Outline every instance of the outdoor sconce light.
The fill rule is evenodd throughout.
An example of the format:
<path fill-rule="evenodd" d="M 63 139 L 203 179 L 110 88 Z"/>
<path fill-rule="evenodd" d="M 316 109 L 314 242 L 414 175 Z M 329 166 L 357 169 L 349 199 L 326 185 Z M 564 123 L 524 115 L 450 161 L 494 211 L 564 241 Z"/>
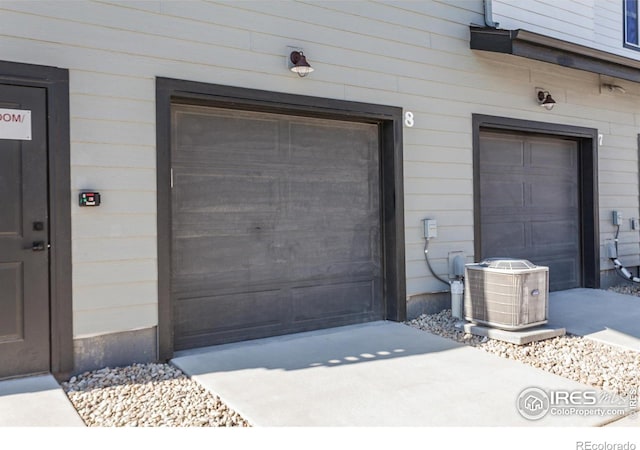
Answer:
<path fill-rule="evenodd" d="M 539 104 L 549 111 L 552 110 L 556 102 L 551 96 L 551 95 L 548 91 L 540 90 L 537 93 L 537 99 Z"/>
<path fill-rule="evenodd" d="M 606 89 L 610 92 L 618 92 L 624 94 L 626 93 L 626 89 L 619 85 L 603 83 L 602 85 L 601 83 L 601 92 L 603 88 Z"/>
<path fill-rule="evenodd" d="M 290 70 L 295 73 L 297 73 L 300 77 L 304 77 L 310 73 L 314 71 L 314 70 L 307 61 L 302 51 L 292 51 L 289 58 L 290 62 Z"/>

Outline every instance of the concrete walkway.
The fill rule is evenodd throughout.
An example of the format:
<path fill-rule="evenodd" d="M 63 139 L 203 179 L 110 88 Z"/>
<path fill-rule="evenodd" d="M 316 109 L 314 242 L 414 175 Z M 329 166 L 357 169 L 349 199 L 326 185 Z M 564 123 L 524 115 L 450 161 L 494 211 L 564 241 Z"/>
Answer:
<path fill-rule="evenodd" d="M 545 390 L 586 390 L 586 386 L 515 361 L 502 358 L 398 323 L 376 322 L 181 352 L 171 362 L 222 398 L 255 426 L 596 426 L 610 421 L 613 417 L 548 416 L 536 421 L 524 419 L 515 408 L 518 397 L 525 388 L 535 387 Z"/>
<path fill-rule="evenodd" d="M 83 427 L 84 423 L 52 375 L 42 375 L 3 381 L 0 382 L 0 426 L 18 427 L 23 426 L 50 427 Z"/>
<path fill-rule="evenodd" d="M 640 351 L 640 297 L 620 294 L 610 291 L 591 289 L 574 289 L 551 293 L 549 303 L 549 327 L 564 327 L 568 333 L 583 336 L 606 344 L 636 351 Z"/>

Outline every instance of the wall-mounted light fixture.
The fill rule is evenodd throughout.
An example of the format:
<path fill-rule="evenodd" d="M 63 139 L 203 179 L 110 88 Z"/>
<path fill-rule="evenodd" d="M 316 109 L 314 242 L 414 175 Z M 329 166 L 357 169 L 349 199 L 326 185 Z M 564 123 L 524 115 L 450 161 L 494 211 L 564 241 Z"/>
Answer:
<path fill-rule="evenodd" d="M 603 88 L 611 92 L 618 92 L 623 94 L 627 92 L 626 91 L 622 86 L 613 84 L 612 84 L 605 83 L 601 84 L 601 93 Z"/>
<path fill-rule="evenodd" d="M 556 102 L 548 91 L 542 90 L 538 90 L 537 93 L 537 99 L 539 104 L 543 107 L 548 110 L 552 110 Z"/>
<path fill-rule="evenodd" d="M 304 77 L 315 70 L 310 65 L 307 61 L 306 58 L 301 50 L 295 50 L 290 53 L 289 60 L 289 67 L 292 72 L 297 73 L 300 77 Z"/>

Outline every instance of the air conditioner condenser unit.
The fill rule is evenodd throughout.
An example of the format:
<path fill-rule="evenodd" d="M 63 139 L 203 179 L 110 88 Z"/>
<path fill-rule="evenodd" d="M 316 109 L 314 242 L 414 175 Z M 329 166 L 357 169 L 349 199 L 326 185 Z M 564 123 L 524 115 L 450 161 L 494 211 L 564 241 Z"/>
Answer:
<path fill-rule="evenodd" d="M 521 259 L 496 259 L 486 259 L 480 263 L 465 265 L 464 316 L 466 320 L 476 323 L 506 330 L 517 330 L 532 327 L 548 323 L 549 271 L 548 267 L 537 266 L 529 261 Z"/>

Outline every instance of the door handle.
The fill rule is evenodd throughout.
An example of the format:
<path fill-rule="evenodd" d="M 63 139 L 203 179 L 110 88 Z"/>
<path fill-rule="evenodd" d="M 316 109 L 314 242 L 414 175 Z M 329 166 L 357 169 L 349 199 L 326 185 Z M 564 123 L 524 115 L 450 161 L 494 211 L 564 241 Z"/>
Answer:
<path fill-rule="evenodd" d="M 27 250 L 38 251 L 43 251 L 46 249 L 46 245 L 44 241 L 33 241 L 32 246 L 30 247 L 26 247 L 23 249 Z"/>

